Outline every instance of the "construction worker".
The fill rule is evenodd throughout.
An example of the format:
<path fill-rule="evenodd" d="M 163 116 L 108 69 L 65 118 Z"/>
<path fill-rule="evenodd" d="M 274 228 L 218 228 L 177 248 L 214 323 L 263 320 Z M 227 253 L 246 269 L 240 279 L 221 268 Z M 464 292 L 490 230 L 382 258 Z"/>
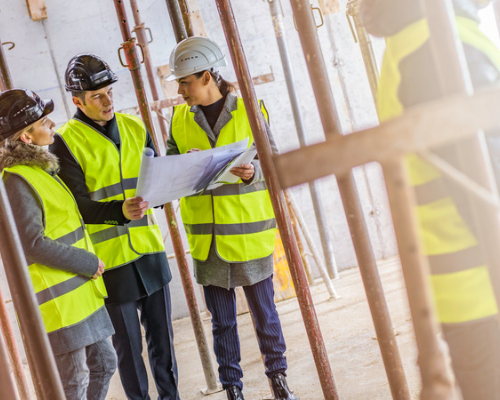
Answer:
<path fill-rule="evenodd" d="M 42 147 L 52 143 L 54 123 L 47 117 L 54 109 L 53 100 L 43 100 L 31 90 L 13 89 L 0 93 L 0 168 L 28 264 L 28 268 L 42 317 L 54 355 L 67 400 L 105 399 L 111 378 L 116 370 L 116 355 L 109 338 L 115 332 L 104 305 L 106 290 L 101 276 L 104 270 L 104 263 L 96 256 L 74 199 L 69 190 L 56 174 L 59 167 L 57 158 Z"/>
<path fill-rule="evenodd" d="M 134 116 L 113 112 L 113 85 L 118 79 L 104 60 L 92 54 L 79 54 L 70 60 L 65 74 L 66 90 L 70 92 L 77 111 L 71 120 L 58 129 L 51 149 L 60 159 L 61 170 L 60 175 L 74 195 L 89 231 L 90 236 L 97 254 L 106 264 L 104 279 L 108 292 L 106 306 L 116 331 L 112 338 L 118 357 L 118 368 L 123 387 L 128 399 L 138 400 L 149 399 L 147 374 L 142 355 L 141 323 L 145 330 L 150 365 L 160 399 L 179 399 L 176 358 L 174 354 L 169 283 L 172 278 L 165 252 L 162 235 L 147 201 L 134 197 L 143 149 L 148 146 L 156 152 L 151 136 L 140 119 Z"/>
<path fill-rule="evenodd" d="M 431 268 L 431 279 L 439 321 L 450 352 L 453 369 L 464 400 L 500 399 L 500 333 L 498 323 L 498 309 L 485 257 L 475 231 L 469 208 L 465 201 L 463 189 L 458 188 L 434 167 L 414 154 L 407 158 L 410 184 L 415 188 L 420 237 Z M 386 49 L 380 75 L 378 95 L 378 113 L 381 122 L 399 115 L 407 108 L 442 96 L 439 79 L 435 68 L 429 41 L 429 30 L 418 0 L 364 0 L 361 9 L 362 17 L 367 30 L 374 35 L 386 37 Z M 476 88 L 496 82 L 500 79 L 500 52 L 480 30 L 477 11 L 488 2 L 469 0 L 455 1 L 456 19 L 473 83 Z M 451 145 L 431 150 L 453 165 L 457 166 L 457 157 Z M 500 154 L 495 155 L 498 163 Z"/>
<path fill-rule="evenodd" d="M 274 301 L 273 274 L 273 257 L 276 222 L 268 192 L 263 177 L 259 161 L 233 167 L 230 172 L 241 179 L 237 184 L 227 184 L 202 194 L 181 199 L 181 214 L 189 241 L 197 282 L 203 286 L 205 301 L 212 316 L 214 348 L 219 367 L 219 378 L 230 400 L 243 399 L 242 369 L 239 364 L 241 358 L 237 328 L 235 287 L 242 286 L 255 322 L 260 349 L 265 358 L 266 374 L 271 381 L 275 399 L 298 399 L 289 389 L 285 378 L 287 366 L 285 355 L 286 346 Z M 209 149 L 249 138 L 249 146 L 254 142 L 243 100 L 234 94 L 234 87 L 220 76 L 218 67 L 227 65 L 223 54 L 216 42 L 204 37 L 190 37 L 180 42 L 173 50 L 170 57 L 171 74 L 166 79 L 171 81 L 177 80 L 179 87 L 178 92 L 187 103 L 174 107 L 166 155 L 180 154 Z"/>

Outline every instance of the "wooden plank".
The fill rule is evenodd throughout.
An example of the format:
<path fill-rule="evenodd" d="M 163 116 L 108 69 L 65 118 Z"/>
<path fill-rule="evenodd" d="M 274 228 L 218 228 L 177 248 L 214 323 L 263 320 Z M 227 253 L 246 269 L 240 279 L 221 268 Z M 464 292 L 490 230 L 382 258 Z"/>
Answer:
<path fill-rule="evenodd" d="M 472 96 L 453 96 L 424 104 L 409 109 L 401 116 L 376 127 L 357 132 L 273 157 L 280 183 L 283 189 L 334 174 L 340 177 L 353 168 L 374 161 L 383 162 L 406 153 L 421 151 L 436 147 L 474 135 L 479 130 L 486 130 L 498 127 L 500 123 L 500 114 L 497 109 L 500 102 L 500 88 L 490 88 L 478 92 Z"/>
<path fill-rule="evenodd" d="M 339 12 L 340 8 L 339 0 L 319 0 L 319 6 L 323 13 L 325 15 Z"/>
<path fill-rule="evenodd" d="M 31 18 L 35 21 L 37 21 L 47 19 L 47 11 L 46 7 L 45 0 L 26 0 L 28 11 Z"/>
<path fill-rule="evenodd" d="M 207 36 L 205 27 L 202 18 L 200 9 L 197 0 L 187 0 L 188 5 L 190 12 L 191 21 L 193 29 L 194 36 Z"/>

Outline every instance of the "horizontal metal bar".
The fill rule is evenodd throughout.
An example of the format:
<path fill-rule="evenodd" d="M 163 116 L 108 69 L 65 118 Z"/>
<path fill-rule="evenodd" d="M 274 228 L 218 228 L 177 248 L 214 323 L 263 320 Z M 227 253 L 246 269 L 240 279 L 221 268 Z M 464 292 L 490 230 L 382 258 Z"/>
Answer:
<path fill-rule="evenodd" d="M 338 137 L 301 149 L 274 156 L 275 163 L 281 187 L 286 188 L 312 181 L 331 174 L 341 176 L 349 172 L 352 168 L 375 161 L 383 162 L 406 153 L 423 151 L 475 135 L 477 131 L 491 129 L 500 125 L 500 113 L 496 112 L 500 100 L 500 88 L 496 87 L 478 91 L 473 96 L 457 95 L 420 105 L 408 110 L 401 116 L 384 123 L 376 127 L 353 133 L 342 137 Z"/>

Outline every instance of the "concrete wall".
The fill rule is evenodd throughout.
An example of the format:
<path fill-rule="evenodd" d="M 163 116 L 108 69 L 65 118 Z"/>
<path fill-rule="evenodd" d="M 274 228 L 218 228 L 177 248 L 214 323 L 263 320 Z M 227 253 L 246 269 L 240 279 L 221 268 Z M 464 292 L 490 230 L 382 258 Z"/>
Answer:
<path fill-rule="evenodd" d="M 30 88 L 45 98 L 53 98 L 57 107 L 52 117 L 59 127 L 76 111 L 70 97 L 60 87 L 67 63 L 71 57 L 80 52 L 92 52 L 105 58 L 120 78 L 114 89 L 116 110 L 135 107 L 136 99 L 129 72 L 119 62 L 116 52 L 122 41 L 113 1 L 87 0 L 83 2 L 56 0 L 46 0 L 48 19 L 40 22 L 33 22 L 28 15 L 25 2 L 0 0 L 0 38 L 4 41 L 13 41 L 17 46 L 6 53 L 15 86 Z M 271 117 L 271 128 L 281 151 L 289 151 L 299 146 L 268 6 L 266 1 L 232 1 L 251 74 L 255 76 L 273 71 L 276 80 L 256 87 L 258 97 L 265 100 Z M 341 127 L 345 133 L 375 125 L 377 121 L 358 45 L 354 42 L 345 17 L 345 5 L 343 0 L 340 13 L 325 16 L 325 24 L 318 31 L 336 102 L 338 106 Z M 396 254 L 396 247 L 388 209 L 385 190 L 378 165 L 369 165 L 354 171 L 375 255 L 378 259 Z M 323 142 L 324 136 L 298 35 L 294 28 L 290 3 L 282 0 L 287 37 L 309 143 Z M 319 181 L 337 262 L 341 270 L 357 264 L 335 178 L 327 177 Z M 139 4 L 143 22 L 152 30 L 154 38 L 150 48 L 154 66 L 166 65 L 175 41 L 164 0 L 141 0 Z M 208 36 L 219 42 L 230 59 L 216 6 L 214 0 L 197 0 Z M 320 244 L 307 184 L 293 189 L 316 242 Z M 170 259 L 174 277 L 171 286 L 173 293 L 173 313 L 176 318 L 186 316 L 188 312 L 175 260 Z M 222 75 L 231 82 L 237 80 L 230 65 Z M 168 235 L 164 215 L 158 212 L 164 234 Z M 376 52 L 380 55 L 384 43 L 375 40 Z M 173 253 L 172 245 L 167 237 L 167 253 Z M 133 27 L 133 19 L 129 9 L 129 26 Z M 1 279 L 3 290 L 6 280 Z"/>

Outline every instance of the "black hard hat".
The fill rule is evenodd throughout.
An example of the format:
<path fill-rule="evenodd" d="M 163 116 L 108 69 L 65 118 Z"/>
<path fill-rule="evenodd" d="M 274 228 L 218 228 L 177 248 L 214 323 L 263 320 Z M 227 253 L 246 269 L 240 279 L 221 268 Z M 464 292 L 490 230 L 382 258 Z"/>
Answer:
<path fill-rule="evenodd" d="M 0 139 L 4 140 L 28 126 L 34 123 L 43 117 L 51 113 L 54 109 L 54 104 L 52 99 L 43 100 L 35 93 L 29 90 L 23 89 L 13 89 L 5 91 L 0 94 Z"/>
<path fill-rule="evenodd" d="M 85 53 L 74 56 L 69 62 L 65 74 L 65 87 L 66 91 L 84 91 L 97 90 L 116 82 L 118 79 L 106 62 L 99 57 L 88 53 Z"/>

